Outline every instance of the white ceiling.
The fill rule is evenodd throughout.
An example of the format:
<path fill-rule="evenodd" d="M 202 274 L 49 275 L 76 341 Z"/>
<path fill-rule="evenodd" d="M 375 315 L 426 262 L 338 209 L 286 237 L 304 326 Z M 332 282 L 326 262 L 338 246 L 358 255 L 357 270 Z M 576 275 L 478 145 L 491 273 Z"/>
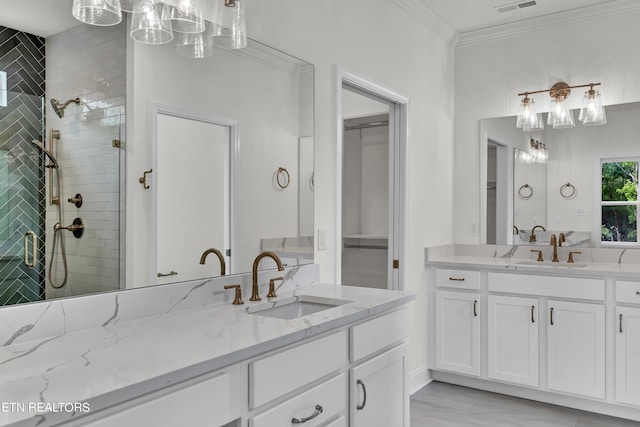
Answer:
<path fill-rule="evenodd" d="M 623 0 L 535 0 L 538 5 L 501 14 L 497 12 L 496 7 L 525 2 L 526 0 L 513 1 L 509 0 L 417 0 L 424 4 L 459 33 L 463 33 L 471 31 L 548 15 L 556 13 L 585 8 L 589 6 L 621 2 Z M 3 0 L 0 4 L 0 25 L 16 29 L 45 37 L 80 24 L 71 15 L 72 0 Z"/>
<path fill-rule="evenodd" d="M 37 35 L 44 37 L 51 35 L 75 26 L 81 24 L 71 16 L 71 12 L 73 0 L 2 0 L 0 3 L 0 25 Z"/>
<path fill-rule="evenodd" d="M 590 6 L 618 2 L 618 0 L 535 0 L 536 5 L 504 13 L 499 13 L 496 8 L 525 2 L 529 0 L 512 1 L 508 0 L 420 0 L 429 8 L 459 33 L 467 32 L 530 19 L 583 8 Z"/>

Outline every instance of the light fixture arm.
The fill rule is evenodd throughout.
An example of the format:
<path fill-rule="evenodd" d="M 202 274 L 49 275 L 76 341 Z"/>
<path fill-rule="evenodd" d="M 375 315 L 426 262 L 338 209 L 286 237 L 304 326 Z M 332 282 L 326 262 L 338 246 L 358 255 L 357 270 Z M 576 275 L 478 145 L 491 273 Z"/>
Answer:
<path fill-rule="evenodd" d="M 563 82 L 557 83 L 549 89 L 533 91 L 529 91 L 517 94 L 519 96 L 523 96 L 528 97 L 528 95 L 549 92 L 552 98 L 556 96 L 552 92 L 559 92 L 567 90 L 569 91 L 565 97 L 570 93 L 570 89 L 586 87 L 590 87 L 591 91 L 594 88 L 592 87 L 601 85 L 601 82 L 595 83 L 591 83 L 580 85 L 570 86 Z M 561 95 L 563 93 L 558 93 Z"/>

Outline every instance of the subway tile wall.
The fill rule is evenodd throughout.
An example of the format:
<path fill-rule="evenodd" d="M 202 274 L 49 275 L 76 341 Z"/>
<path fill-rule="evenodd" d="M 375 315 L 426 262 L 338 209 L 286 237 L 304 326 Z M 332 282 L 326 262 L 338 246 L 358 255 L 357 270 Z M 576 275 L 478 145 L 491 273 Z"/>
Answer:
<path fill-rule="evenodd" d="M 77 240 L 69 231 L 58 232 L 58 237 L 64 239 L 68 269 L 67 282 L 64 287 L 55 290 L 47 280 L 47 298 L 67 296 L 120 289 L 121 277 L 120 268 L 124 266 L 124 254 L 121 250 L 120 238 L 124 215 L 124 199 L 121 195 L 120 176 L 124 166 L 124 150 L 113 146 L 113 140 L 121 140 L 124 144 L 126 65 L 126 28 L 124 23 L 113 27 L 97 27 L 84 24 L 46 38 L 46 109 L 47 139 L 51 129 L 60 130 L 60 140 L 54 140 L 54 152 L 59 162 L 62 179 L 61 201 L 63 209 L 63 225 L 68 226 L 79 216 L 85 224 L 84 235 Z M 59 245 L 54 253 L 53 283 L 58 286 L 63 280 L 63 261 Z M 49 102 L 52 97 L 63 103 L 76 97 L 80 98 L 80 104 L 71 103 L 66 109 L 63 118 L 58 118 Z M 47 231 L 52 229 L 57 220 L 57 208 L 47 203 Z M 83 196 L 83 205 L 79 208 L 66 201 L 78 193 Z M 51 260 L 53 238 L 47 240 L 47 274 Z"/>

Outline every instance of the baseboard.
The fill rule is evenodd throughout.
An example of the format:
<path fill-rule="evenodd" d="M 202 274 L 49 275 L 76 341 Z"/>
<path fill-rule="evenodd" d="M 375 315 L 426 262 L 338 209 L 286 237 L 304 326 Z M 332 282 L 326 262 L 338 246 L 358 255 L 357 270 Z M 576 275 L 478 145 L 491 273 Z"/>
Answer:
<path fill-rule="evenodd" d="M 425 365 L 410 373 L 409 380 L 409 390 L 411 395 L 418 391 L 428 384 L 432 381 L 428 367 Z"/>

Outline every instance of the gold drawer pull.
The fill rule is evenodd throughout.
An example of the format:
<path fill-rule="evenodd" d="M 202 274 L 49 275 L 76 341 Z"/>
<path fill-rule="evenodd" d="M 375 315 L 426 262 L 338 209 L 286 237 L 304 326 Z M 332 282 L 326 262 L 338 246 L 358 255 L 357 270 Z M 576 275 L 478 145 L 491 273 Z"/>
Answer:
<path fill-rule="evenodd" d="M 449 280 L 452 281 L 465 281 L 465 278 L 461 278 L 449 277 Z"/>

